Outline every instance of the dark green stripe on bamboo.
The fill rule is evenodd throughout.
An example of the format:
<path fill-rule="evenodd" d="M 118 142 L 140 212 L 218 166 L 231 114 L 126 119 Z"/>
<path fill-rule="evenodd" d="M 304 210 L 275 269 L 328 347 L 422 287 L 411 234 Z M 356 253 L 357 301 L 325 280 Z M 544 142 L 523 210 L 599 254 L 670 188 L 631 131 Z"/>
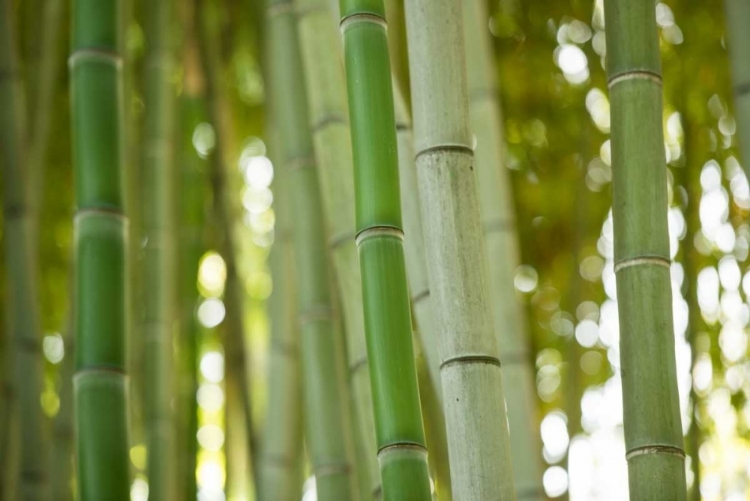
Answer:
<path fill-rule="evenodd" d="M 398 155 L 384 5 L 381 0 L 342 0 L 340 4 L 344 39 L 355 178 L 357 238 L 362 279 L 366 334 L 375 417 L 376 433 L 384 500 L 431 500 L 427 459 L 411 335 L 411 317 L 405 271 L 398 171 Z"/>
<path fill-rule="evenodd" d="M 325 230 L 312 139 L 309 129 L 305 83 L 292 0 L 270 0 L 267 4 L 269 42 L 271 46 L 270 80 L 271 84 L 271 113 L 278 131 L 279 165 L 277 172 L 290 199 L 291 225 L 296 266 L 298 277 L 297 283 L 303 391 L 305 405 L 306 435 L 319 501 L 331 501 L 357 499 L 352 466 L 352 439 L 348 406 L 348 386 L 345 382 L 345 367 L 342 337 L 333 314 Z"/>
<path fill-rule="evenodd" d="M 121 143 L 122 91 L 119 20 L 120 1 L 75 0 L 73 10 L 73 52 L 70 58 L 73 149 L 77 211 L 75 218 L 76 272 L 76 372 L 74 379 L 78 465 L 77 473 L 79 498 L 84 501 L 100 500 L 127 501 L 130 497 L 127 416 L 127 379 L 125 369 L 126 240 L 127 236 L 127 219 L 124 213 L 121 181 L 122 147 Z"/>
<path fill-rule="evenodd" d="M 660 58 L 654 0 L 605 0 L 605 17 L 607 28 L 608 75 L 612 115 L 613 205 L 615 264 L 621 338 L 621 357 L 626 451 L 631 499 L 668 501 L 686 499 L 686 489 L 682 432 L 676 374 L 667 216 L 667 184 L 662 127 L 662 92 Z"/>
<path fill-rule="evenodd" d="M 0 0 L 0 166 L 2 170 L 4 188 L 3 203 L 5 261 L 8 281 L 6 311 L 10 336 L 5 346 L 13 354 L 6 359 L 10 363 L 8 397 L 4 403 L 8 403 L 7 427 L 15 420 L 19 427 L 12 434 L 20 432 L 20 440 L 10 438 L 8 442 L 15 441 L 20 447 L 20 456 L 15 456 L 8 444 L 3 452 L 8 469 L 14 469 L 14 457 L 19 457 L 17 487 L 11 496 L 22 501 L 43 501 L 49 498 L 48 475 L 48 452 L 44 422 L 40 400 L 42 385 L 42 355 L 40 347 L 40 336 L 35 247 L 32 243 L 34 224 L 30 211 L 24 100 L 19 70 L 12 0 Z M 3 364 L 3 370 L 8 370 L 7 364 Z"/>

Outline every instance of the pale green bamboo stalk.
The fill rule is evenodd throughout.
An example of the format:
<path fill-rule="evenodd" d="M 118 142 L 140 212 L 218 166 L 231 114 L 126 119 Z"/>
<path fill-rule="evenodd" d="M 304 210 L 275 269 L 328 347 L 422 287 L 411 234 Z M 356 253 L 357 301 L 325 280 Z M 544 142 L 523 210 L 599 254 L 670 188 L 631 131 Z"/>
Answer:
<path fill-rule="evenodd" d="M 346 83 L 342 65 L 343 51 L 340 32 L 334 21 L 334 7 L 329 0 L 296 0 L 301 52 L 305 72 L 310 124 L 314 143 L 318 174 L 329 238 L 328 247 L 331 254 L 343 310 L 344 330 L 347 336 L 347 353 L 350 385 L 353 396 L 357 446 L 366 462 L 361 465 L 368 492 L 366 499 L 378 499 L 381 494 L 380 475 L 377 460 L 369 370 L 365 337 L 361 279 L 354 236 L 355 227 L 354 200 L 354 177 L 346 95 Z"/>
<path fill-rule="evenodd" d="M 33 223 L 29 209 L 29 188 L 26 167 L 26 129 L 23 90 L 20 77 L 16 46 L 13 6 L 10 0 L 1 0 L 0 5 L 0 166 L 3 174 L 4 194 L 3 204 L 5 255 L 8 277 L 6 307 L 10 336 L 8 346 L 13 354 L 11 363 L 20 427 L 20 465 L 18 487 L 13 498 L 23 501 L 49 500 L 48 469 L 48 451 L 46 444 L 45 421 L 40 403 L 42 380 L 42 356 L 40 348 L 40 336 L 36 262 L 32 243 Z"/>
<path fill-rule="evenodd" d="M 74 473 L 74 439 L 73 384 L 72 380 L 75 368 L 74 359 L 74 346 L 73 333 L 74 323 L 71 315 L 71 320 L 64 333 L 64 357 L 62 361 L 59 376 L 59 397 L 60 405 L 58 413 L 54 420 L 52 433 L 53 445 L 52 454 L 51 483 L 50 487 L 56 501 L 71 501 L 75 499 L 72 484 Z"/>
<path fill-rule="evenodd" d="M 425 428 L 428 448 L 430 452 L 430 465 L 438 498 L 442 501 L 451 500 L 451 489 L 450 472 L 443 405 L 442 384 L 440 377 L 440 360 L 437 346 L 435 320 L 428 280 L 422 228 L 422 220 L 419 203 L 412 128 L 403 95 L 394 78 L 394 106 L 397 136 L 399 163 L 399 174 L 401 189 L 401 202 L 404 218 L 405 243 L 404 248 L 412 307 L 415 317 L 419 339 L 418 346 L 423 352 L 428 378 L 419 384 L 423 411 L 426 415 L 425 420 Z"/>
<path fill-rule="evenodd" d="M 667 183 L 662 126 L 662 79 L 654 0 L 604 0 L 608 65 L 607 69 L 610 95 L 613 180 L 614 255 L 619 316 L 625 439 L 631 499 L 649 501 L 682 501 L 686 499 L 686 489 L 682 432 L 676 372 L 667 216 Z"/>
<path fill-rule="evenodd" d="M 750 49 L 750 3 L 745 0 L 724 0 L 726 12 L 726 32 L 730 59 L 734 98 L 735 116 L 737 123 L 738 133 L 737 138 L 742 159 L 741 163 L 745 173 L 750 179 L 750 60 L 748 56 Z"/>
<path fill-rule="evenodd" d="M 427 456 L 412 342 L 412 330 L 403 249 L 403 233 L 399 195 L 398 160 L 390 65 L 386 31 L 385 9 L 382 0 L 340 0 L 341 28 L 344 34 L 345 60 L 355 175 L 357 245 L 361 271 L 366 335 L 375 418 L 378 455 L 384 499 L 388 501 L 402 500 L 425 501 L 431 498 Z"/>
<path fill-rule="evenodd" d="M 412 86 L 412 100 L 414 113 L 416 162 L 431 296 L 435 313 L 449 448 L 453 497 L 462 501 L 485 500 L 510 500 L 515 499 L 505 404 L 503 395 L 498 343 L 494 331 L 476 186 L 473 170 L 473 152 L 469 120 L 464 45 L 460 2 L 453 0 L 415 0 L 406 3 L 407 32 Z"/>
<path fill-rule="evenodd" d="M 345 368 L 342 349 L 338 342 L 331 294 L 322 207 L 312 140 L 309 129 L 304 77 L 292 0 L 269 0 L 267 4 L 268 32 L 272 55 L 270 67 L 271 97 L 271 113 L 278 130 L 279 146 L 277 178 L 281 177 L 291 202 L 293 244 L 298 278 L 298 301 L 306 427 L 306 436 L 319 500 L 357 499 L 352 466 L 351 421 L 348 414 L 348 388 L 345 382 Z"/>
<path fill-rule="evenodd" d="M 144 338 L 144 368 L 146 376 L 144 410 L 148 455 L 147 468 L 150 498 L 169 501 L 174 498 L 177 485 L 175 462 L 175 417 L 171 409 L 175 388 L 173 377 L 173 347 L 178 295 L 177 266 L 175 185 L 177 178 L 174 162 L 174 90 L 171 79 L 175 64 L 170 34 L 173 17 L 172 1 L 164 0 L 145 3 L 146 82 L 145 89 L 145 119 L 143 143 L 143 167 L 141 179 L 143 198 L 143 277 L 142 330 Z"/>
<path fill-rule="evenodd" d="M 517 300 L 512 277 L 520 261 L 520 253 L 517 239 L 511 180 L 502 160 L 503 138 L 496 67 L 488 24 L 490 18 L 485 0 L 465 0 L 463 4 L 463 12 L 470 119 L 477 143 L 474 151 L 481 220 L 487 254 L 491 305 L 494 312 L 494 327 L 500 346 L 507 406 L 516 493 L 518 499 L 541 500 L 546 499 L 542 484 L 540 425 L 536 405 L 534 357 L 531 352 L 524 314 Z"/>

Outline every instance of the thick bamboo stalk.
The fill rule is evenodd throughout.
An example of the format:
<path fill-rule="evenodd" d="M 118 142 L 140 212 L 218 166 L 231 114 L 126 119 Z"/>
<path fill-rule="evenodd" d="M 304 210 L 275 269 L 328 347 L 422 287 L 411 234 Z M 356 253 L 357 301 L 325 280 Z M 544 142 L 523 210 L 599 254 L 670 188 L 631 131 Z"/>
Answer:
<path fill-rule="evenodd" d="M 309 129 L 304 77 L 292 0 L 270 0 L 267 5 L 269 43 L 271 47 L 270 81 L 271 85 L 271 112 L 279 133 L 278 173 L 291 200 L 290 209 L 293 244 L 298 280 L 298 299 L 306 436 L 319 500 L 357 499 L 352 466 L 351 421 L 348 414 L 348 388 L 346 384 L 343 348 L 337 340 L 337 324 L 333 312 L 321 200 L 311 135 Z"/>
<path fill-rule="evenodd" d="M 12 2 L 4 0 L 0 2 L 0 165 L 2 169 L 4 189 L 3 204 L 5 255 L 8 278 L 6 312 L 9 329 L 7 348 L 12 352 L 10 381 L 13 388 L 20 429 L 20 465 L 18 485 L 14 498 L 24 501 L 49 500 L 48 473 L 48 453 L 44 419 L 40 402 L 42 376 L 37 279 L 32 241 L 33 222 L 29 210 L 29 188 L 26 167 L 26 136 L 23 94 L 17 56 Z"/>
<path fill-rule="evenodd" d="M 273 186 L 275 223 L 274 242 L 270 257 L 270 264 L 274 290 L 269 300 L 271 323 L 271 334 L 269 364 L 269 395 L 259 467 L 259 501 L 299 501 L 301 491 L 302 443 L 302 394 L 299 337 L 299 327 L 297 323 L 297 300 L 295 290 L 295 270 L 292 243 L 288 197 L 281 177 L 276 179 Z M 279 142 L 272 142 L 272 148 Z"/>
<path fill-rule="evenodd" d="M 508 415 L 516 494 L 519 499 L 541 500 L 546 498 L 541 481 L 541 446 L 539 421 L 536 410 L 534 358 L 530 349 L 524 314 L 517 300 L 513 283 L 513 274 L 520 260 L 510 176 L 502 161 L 503 138 L 496 68 L 488 25 L 487 3 L 482 0 L 468 0 L 463 2 L 463 11 L 470 118 L 476 141 L 475 151 L 476 175 L 482 226 L 487 254 L 491 304 L 494 312 L 494 327 L 500 344 Z"/>
<path fill-rule="evenodd" d="M 728 46 L 730 59 L 734 98 L 735 113 L 738 129 L 737 137 L 742 160 L 741 164 L 746 174 L 750 179 L 750 61 L 747 56 L 750 49 L 750 8 L 750 3 L 745 0 L 725 0 Z"/>
<path fill-rule="evenodd" d="M 146 56 L 145 61 L 146 84 L 145 89 L 145 119 L 143 143 L 143 168 L 141 176 L 143 203 L 142 325 L 144 340 L 144 368 L 146 377 L 144 410 L 148 455 L 147 470 L 150 497 L 167 501 L 174 499 L 177 486 L 175 462 L 175 417 L 171 409 L 175 388 L 173 377 L 173 346 L 178 294 L 177 269 L 175 184 L 177 179 L 174 163 L 174 89 L 170 80 L 175 64 L 170 36 L 173 17 L 172 1 L 146 2 L 145 21 Z"/>
<path fill-rule="evenodd" d="M 359 465 L 369 492 L 365 499 L 379 498 L 381 494 L 380 474 L 378 469 L 372 398 L 365 337 L 361 279 L 355 242 L 354 181 L 345 76 L 342 65 L 343 47 L 330 0 L 297 0 L 300 45 L 305 72 L 310 121 L 329 241 L 328 245 L 335 271 L 343 311 L 344 329 L 347 336 L 347 351 L 349 379 L 353 396 L 357 446 L 365 462 Z"/>
<path fill-rule="evenodd" d="M 640 500 L 684 500 L 686 496 L 684 457 L 676 374 L 667 216 L 667 185 L 662 128 L 662 82 L 654 0 L 604 0 L 612 131 L 614 252 L 621 340 L 620 344 L 623 393 L 625 438 L 629 473 L 630 498 Z"/>
<path fill-rule="evenodd" d="M 121 131 L 122 115 L 121 42 L 119 18 L 120 1 L 76 0 L 73 9 L 73 52 L 69 61 L 71 77 L 71 103 L 73 127 L 73 153 L 75 169 L 77 213 L 75 219 L 76 263 L 76 294 L 74 314 L 76 321 L 76 371 L 74 382 L 78 466 L 77 471 L 79 499 L 84 501 L 105 499 L 125 501 L 130 497 L 127 414 L 127 379 L 125 365 L 125 323 L 127 218 L 122 209 L 123 199 L 121 183 L 122 147 Z"/>
<path fill-rule="evenodd" d="M 352 145 L 354 154 L 357 244 L 361 271 L 367 344 L 374 408 L 378 453 L 384 500 L 427 500 L 431 498 L 425 442 L 411 335 L 411 318 L 406 280 L 399 190 L 397 145 L 384 5 L 381 0 L 341 0 L 341 10 L 350 111 Z"/>
<path fill-rule="evenodd" d="M 221 60 L 215 41 L 219 36 L 216 27 L 212 22 L 215 17 L 204 0 L 196 0 L 196 21 L 198 25 L 199 52 L 205 80 L 209 119 L 216 132 L 216 142 L 210 158 L 209 176 L 213 194 L 213 216 L 220 227 L 218 247 L 226 266 L 226 277 L 224 300 L 226 307 L 224 348 L 227 379 L 226 415 L 236 415 L 231 405 L 239 405 L 244 416 L 247 459 L 252 468 L 253 486 L 257 489 L 256 456 L 258 450 L 249 387 L 249 370 L 245 347 L 245 328 L 243 314 L 243 292 L 236 262 L 236 246 L 233 233 L 234 221 L 230 195 L 227 190 L 226 167 L 226 146 L 229 133 L 226 127 L 219 78 L 219 64 Z"/>
<path fill-rule="evenodd" d="M 449 448 L 453 497 L 461 500 L 514 499 L 514 493 L 506 413 L 503 396 L 498 343 L 494 331 L 476 186 L 473 170 L 474 163 L 469 122 L 464 46 L 460 3 L 454 0 L 416 1 L 406 3 L 407 30 L 412 86 L 412 100 L 414 113 L 416 162 L 431 296 L 438 328 L 438 342 Z"/>
<path fill-rule="evenodd" d="M 435 321 L 427 273 L 415 161 L 412 127 L 402 92 L 394 80 L 394 107 L 396 123 L 399 164 L 399 172 L 405 236 L 404 251 L 412 306 L 419 336 L 419 344 L 425 361 L 424 365 L 428 377 L 420 383 L 422 407 L 425 414 L 425 429 L 436 493 L 441 501 L 451 500 L 450 472 L 443 407 L 442 384 L 440 377 L 440 361 L 437 345 Z"/>

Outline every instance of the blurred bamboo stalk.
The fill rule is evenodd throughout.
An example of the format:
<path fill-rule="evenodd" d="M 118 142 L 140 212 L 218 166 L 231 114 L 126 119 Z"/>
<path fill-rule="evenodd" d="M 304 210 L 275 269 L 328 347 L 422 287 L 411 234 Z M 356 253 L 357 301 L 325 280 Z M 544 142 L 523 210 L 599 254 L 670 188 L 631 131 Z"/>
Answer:
<path fill-rule="evenodd" d="M 746 175 L 750 179 L 750 62 L 748 55 L 750 48 L 750 3 L 745 0 L 724 0 L 726 12 L 726 31 L 731 68 L 731 73 L 733 85 L 735 112 L 738 127 L 737 136 L 742 160 L 741 164 Z"/>

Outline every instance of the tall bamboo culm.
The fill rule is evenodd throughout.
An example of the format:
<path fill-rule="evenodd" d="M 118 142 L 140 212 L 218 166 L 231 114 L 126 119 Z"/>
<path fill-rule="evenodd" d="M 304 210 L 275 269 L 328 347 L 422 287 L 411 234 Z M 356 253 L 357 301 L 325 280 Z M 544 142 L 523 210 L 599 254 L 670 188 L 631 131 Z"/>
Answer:
<path fill-rule="evenodd" d="M 536 409 L 535 373 L 524 314 L 517 300 L 513 282 L 514 271 L 520 263 L 511 180 L 502 160 L 503 138 L 499 93 L 491 35 L 488 28 L 489 14 L 484 0 L 467 0 L 463 2 L 463 12 L 470 119 L 476 139 L 475 155 L 476 175 L 482 226 L 487 254 L 491 305 L 494 311 L 494 328 L 500 344 L 505 393 L 507 403 L 514 477 L 517 499 L 542 500 L 546 498 L 542 485 L 540 425 Z"/>
<path fill-rule="evenodd" d="M 70 58 L 73 149 L 77 210 L 75 218 L 76 266 L 76 295 L 74 312 L 76 324 L 76 371 L 74 382 L 77 447 L 77 488 L 81 501 L 101 500 L 127 501 L 130 497 L 127 414 L 127 379 L 125 367 L 125 326 L 127 216 L 123 213 L 123 198 L 121 182 L 122 150 L 122 68 L 119 0 L 75 0 L 73 7 L 73 52 Z"/>
<path fill-rule="evenodd" d="M 296 0 L 301 51 L 307 90 L 310 126 L 312 132 L 328 235 L 328 246 L 331 254 L 338 286 L 347 341 L 348 373 L 354 405 L 356 441 L 365 463 L 359 465 L 363 476 L 362 499 L 379 499 L 381 492 L 380 474 L 378 469 L 372 398 L 365 336 L 361 278 L 355 240 L 354 178 L 345 76 L 342 65 L 343 51 L 340 32 L 335 22 L 334 6 L 330 0 Z"/>
<path fill-rule="evenodd" d="M 750 179 L 750 61 L 747 56 L 750 49 L 750 3 L 744 0 L 725 0 L 728 46 L 730 59 L 734 98 L 735 112 L 738 128 L 738 139 L 744 172 Z"/>
<path fill-rule="evenodd" d="M 4 187 L 3 211 L 6 270 L 8 274 L 6 311 L 9 336 L 5 346 L 12 355 L 7 357 L 10 367 L 9 386 L 6 390 L 10 396 L 9 426 L 17 425 L 20 429 L 20 439 L 14 441 L 20 449 L 16 485 L 11 497 L 24 501 L 49 500 L 48 471 L 48 449 L 46 445 L 45 421 L 40 403 L 42 383 L 42 360 L 40 337 L 36 259 L 32 241 L 33 223 L 29 204 L 30 190 L 26 162 L 26 126 L 24 102 L 17 48 L 13 4 L 11 0 L 0 0 L 0 158 Z M 9 469 L 14 466 L 13 447 L 6 448 L 7 464 Z M 8 365 L 4 364 L 3 370 L 9 370 Z"/>
<path fill-rule="evenodd" d="M 290 199 L 291 228 L 297 275 L 300 338 L 306 437 L 319 500 L 357 499 L 352 466 L 352 437 L 350 424 L 342 338 L 333 314 L 325 233 L 322 215 L 322 207 L 312 140 L 308 125 L 307 101 L 305 97 L 304 78 L 295 15 L 292 0 L 270 0 L 267 5 L 269 43 L 271 47 L 270 81 L 271 85 L 271 116 L 279 132 L 277 180 L 279 176 Z"/>
<path fill-rule="evenodd" d="M 269 372 L 269 394 L 259 466 L 259 501 L 298 501 L 301 493 L 302 441 L 302 391 L 299 332 L 295 285 L 296 279 L 290 222 L 291 218 L 288 196 L 282 176 L 275 179 L 273 188 L 275 223 L 274 242 L 269 259 L 273 284 L 273 290 L 269 302 L 271 329 Z M 278 141 L 270 140 L 271 150 L 277 149 Z"/>
<path fill-rule="evenodd" d="M 494 332 L 476 185 L 473 170 L 474 163 L 469 119 L 461 4 L 454 0 L 416 0 L 406 3 L 406 14 L 414 122 L 416 161 L 431 296 L 438 328 L 438 341 L 451 470 L 453 498 L 464 501 L 483 500 L 510 500 L 515 499 L 505 404 L 503 397 L 498 343 Z"/>
<path fill-rule="evenodd" d="M 143 289 L 142 331 L 144 338 L 144 366 L 146 377 L 144 410 L 148 453 L 147 469 L 150 498 L 168 501 L 174 499 L 177 485 L 175 462 L 175 419 L 171 407 L 176 387 L 173 378 L 173 342 L 177 310 L 177 269 L 175 184 L 178 180 L 174 162 L 174 135 L 175 91 L 170 81 L 175 64 L 171 39 L 174 14 L 173 3 L 168 0 L 145 3 L 145 39 L 146 47 L 145 70 L 145 119 L 143 143 L 143 168 L 141 178 L 143 198 Z"/>
<path fill-rule="evenodd" d="M 604 0 L 608 64 L 607 70 L 611 107 L 611 130 L 613 181 L 614 252 L 621 340 L 621 357 L 626 455 L 628 461 L 630 498 L 634 500 L 685 500 L 686 491 L 683 443 L 676 373 L 667 217 L 667 184 L 662 127 L 662 79 L 654 0 Z"/>
<path fill-rule="evenodd" d="M 388 501 L 402 500 L 423 501 L 431 499 L 426 449 L 411 336 L 412 329 L 403 250 L 403 235 L 399 191 L 397 144 L 384 4 L 381 0 L 340 0 L 344 41 L 355 177 L 357 248 L 359 253 L 367 344 L 374 409 L 378 455 L 384 499 Z"/>
<path fill-rule="evenodd" d="M 427 374 L 427 379 L 420 375 L 420 389 L 423 412 L 427 415 L 425 419 L 425 428 L 427 443 L 430 454 L 430 465 L 437 495 L 441 501 L 449 501 L 451 497 L 450 471 L 447 444 L 445 417 L 443 411 L 442 384 L 440 377 L 440 361 L 437 345 L 435 320 L 426 267 L 421 212 L 419 202 L 412 127 L 403 94 L 394 79 L 393 87 L 399 163 L 399 172 L 405 235 L 404 249 L 412 308 L 416 322 L 419 344 Z"/>

